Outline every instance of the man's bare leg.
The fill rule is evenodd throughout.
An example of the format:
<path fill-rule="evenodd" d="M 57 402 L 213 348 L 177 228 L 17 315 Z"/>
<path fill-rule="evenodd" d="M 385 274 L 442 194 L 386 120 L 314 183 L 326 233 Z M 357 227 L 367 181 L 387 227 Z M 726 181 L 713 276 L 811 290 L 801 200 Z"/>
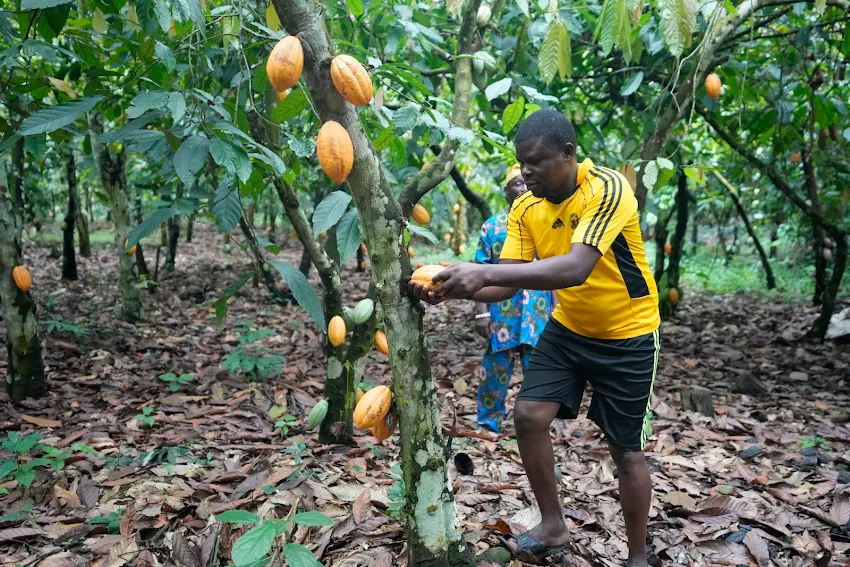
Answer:
<path fill-rule="evenodd" d="M 625 520 L 629 551 L 629 558 L 625 567 L 647 567 L 646 546 L 647 526 L 651 495 L 651 479 L 643 451 L 621 451 L 609 445 L 610 450 L 618 471 L 620 500 Z"/>

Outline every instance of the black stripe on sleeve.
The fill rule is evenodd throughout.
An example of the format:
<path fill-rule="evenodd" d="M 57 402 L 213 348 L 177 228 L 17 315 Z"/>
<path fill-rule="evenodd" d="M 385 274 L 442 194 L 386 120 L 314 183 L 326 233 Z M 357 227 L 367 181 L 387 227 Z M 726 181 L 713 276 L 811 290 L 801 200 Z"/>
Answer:
<path fill-rule="evenodd" d="M 600 177 L 606 176 L 611 180 L 613 188 L 612 197 L 608 204 L 608 208 L 604 212 L 602 217 L 594 230 L 594 234 L 591 238 L 591 242 L 594 246 L 598 247 L 610 221 L 614 216 L 622 198 L 623 190 L 622 182 L 619 177 L 611 172 L 603 170 L 599 170 Z M 601 230 L 597 238 L 596 233 L 601 226 Z"/>
<path fill-rule="evenodd" d="M 603 178 L 604 188 L 604 193 L 602 202 L 597 210 L 588 226 L 582 241 L 585 244 L 592 245 L 590 241 L 592 240 L 591 231 L 595 223 L 596 224 L 609 197 L 609 182 Z M 593 170 L 591 173 L 601 178 L 598 174 L 598 170 Z"/>

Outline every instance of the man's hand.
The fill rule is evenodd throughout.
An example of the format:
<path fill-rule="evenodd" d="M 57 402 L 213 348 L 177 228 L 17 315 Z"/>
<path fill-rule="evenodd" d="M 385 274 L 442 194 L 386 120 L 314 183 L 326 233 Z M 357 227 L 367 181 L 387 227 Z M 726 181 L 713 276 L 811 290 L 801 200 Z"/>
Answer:
<path fill-rule="evenodd" d="M 409 280 L 408 285 L 408 291 L 412 297 L 419 299 L 432 305 L 436 305 L 448 299 L 447 297 L 438 297 L 427 287 Z"/>
<path fill-rule="evenodd" d="M 492 324 L 490 317 L 476 319 L 475 324 L 475 329 L 476 333 L 486 339 L 490 339 Z"/>
<path fill-rule="evenodd" d="M 434 295 L 450 299 L 468 299 L 485 286 L 484 266 L 472 263 L 457 263 L 437 274 L 432 281 L 435 285 L 439 284 L 434 291 Z"/>

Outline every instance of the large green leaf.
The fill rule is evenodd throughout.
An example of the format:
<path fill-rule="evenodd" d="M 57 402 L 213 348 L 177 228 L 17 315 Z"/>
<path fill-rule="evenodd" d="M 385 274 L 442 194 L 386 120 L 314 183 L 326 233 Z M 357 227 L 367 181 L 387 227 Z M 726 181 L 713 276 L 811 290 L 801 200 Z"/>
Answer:
<path fill-rule="evenodd" d="M 292 292 L 295 299 L 301 307 L 305 309 L 320 329 L 325 330 L 325 324 L 323 311 L 321 303 L 317 294 L 307 278 L 295 267 L 285 262 L 277 260 L 269 260 L 268 263 L 278 271 L 284 279 Z"/>
<path fill-rule="evenodd" d="M 488 100 L 492 100 L 506 93 L 510 90 L 512 83 L 512 79 L 509 77 L 500 80 L 487 86 L 485 90 L 485 95 Z"/>
<path fill-rule="evenodd" d="M 260 522 L 261 518 L 255 514 L 245 510 L 228 510 L 217 516 L 217 520 L 223 522 L 245 525 L 251 525 Z"/>
<path fill-rule="evenodd" d="M 216 163 L 224 168 L 229 173 L 238 177 L 243 183 L 247 182 L 251 174 L 251 165 L 247 153 L 243 150 L 226 141 L 219 138 L 214 138 L 211 143 L 209 149 L 211 155 Z"/>
<path fill-rule="evenodd" d="M 388 126 L 374 139 L 373 145 L 376 151 L 382 151 L 391 145 L 396 136 L 393 131 L 393 126 Z"/>
<path fill-rule="evenodd" d="M 613 48 L 615 40 L 615 35 L 616 5 L 619 0 L 604 0 L 601 12 L 597 21 L 597 25 L 594 34 L 594 39 L 600 42 L 603 56 L 607 56 Z"/>
<path fill-rule="evenodd" d="M 542 78 L 549 85 L 557 73 L 562 80 L 571 76 L 572 67 L 571 58 L 571 39 L 565 22 L 560 18 L 555 18 L 549 25 L 538 55 L 538 66 Z"/>
<path fill-rule="evenodd" d="M 173 161 L 173 165 L 176 173 L 183 183 L 188 187 L 193 187 L 195 179 L 194 174 L 203 167 L 210 149 L 210 139 L 197 135 L 193 135 L 185 140 L 174 154 Z"/>
<path fill-rule="evenodd" d="M 408 223 L 406 229 L 411 233 L 421 236 L 433 244 L 438 244 L 439 240 L 436 235 L 429 230 L 427 228 L 410 223 Z"/>
<path fill-rule="evenodd" d="M 502 130 L 504 134 L 508 134 L 518 123 L 521 118 L 522 118 L 525 107 L 525 99 L 521 95 L 517 100 L 507 106 L 503 112 L 502 119 Z"/>
<path fill-rule="evenodd" d="M 206 24 L 204 12 L 199 0 L 174 0 L 174 6 L 181 15 L 184 21 L 187 19 L 191 19 L 197 26 L 201 34 L 205 35 L 205 28 Z"/>
<path fill-rule="evenodd" d="M 242 535 L 234 544 L 231 551 L 231 558 L 237 566 L 241 566 L 248 565 L 257 561 L 264 557 L 271 549 L 276 533 L 275 525 L 267 522 L 263 522 Z"/>
<path fill-rule="evenodd" d="M 74 0 L 21 0 L 20 9 L 23 10 L 31 10 L 48 8 L 72 2 Z"/>
<path fill-rule="evenodd" d="M 294 543 L 289 543 L 284 546 L 284 553 L 289 567 L 318 567 L 322 565 L 308 548 L 300 544 Z"/>
<path fill-rule="evenodd" d="M 235 186 L 233 175 L 227 174 L 223 178 L 216 189 L 213 211 L 218 229 L 223 233 L 230 233 L 238 223 L 242 213 L 242 208 L 238 190 Z"/>
<path fill-rule="evenodd" d="M 164 222 L 172 217 L 183 213 L 182 210 L 176 207 L 169 207 L 156 210 L 141 223 L 132 229 L 129 233 L 127 247 L 131 248 L 151 233 Z"/>
<path fill-rule="evenodd" d="M 158 22 L 162 31 L 167 33 L 170 29 L 171 21 L 171 10 L 165 0 L 154 0 L 154 11 Z"/>
<path fill-rule="evenodd" d="M 675 56 L 680 56 L 685 49 L 691 45 L 693 33 L 696 27 L 696 21 L 697 5 L 696 0 L 656 0 L 662 25 L 662 31 L 669 50 Z"/>
<path fill-rule="evenodd" d="M 342 218 L 339 223 L 336 233 L 337 246 L 341 263 L 348 261 L 356 252 L 362 240 L 361 229 L 356 207 L 348 211 Z"/>
<path fill-rule="evenodd" d="M 274 123 L 279 124 L 290 119 L 294 118 L 303 112 L 309 105 L 309 100 L 304 89 L 300 88 L 296 88 L 291 91 L 281 103 L 277 105 L 272 113 L 271 119 Z"/>
<path fill-rule="evenodd" d="M 48 107 L 30 116 L 22 122 L 17 134 L 25 136 L 51 132 L 69 125 L 95 107 L 98 102 L 102 100 L 103 96 L 93 96 Z"/>
<path fill-rule="evenodd" d="M 149 110 L 156 109 L 163 109 L 168 102 L 169 98 L 168 92 L 163 91 L 153 91 L 149 92 L 144 92 L 137 95 L 131 100 L 131 105 L 127 110 L 127 116 L 132 119 L 140 116 Z"/>
<path fill-rule="evenodd" d="M 644 76 L 643 71 L 638 71 L 631 79 L 624 84 L 621 90 L 621 96 L 628 96 L 632 94 L 637 91 L 643 80 Z"/>
<path fill-rule="evenodd" d="M 120 128 L 104 133 L 101 137 L 101 142 L 105 143 L 120 142 L 132 135 L 151 122 L 165 115 L 163 111 L 153 111 L 145 114 L 129 122 Z"/>
<path fill-rule="evenodd" d="M 318 235 L 333 227 L 343 216 L 351 200 L 351 196 L 342 191 L 333 191 L 324 198 L 314 211 L 312 221 L 314 235 Z"/>
<path fill-rule="evenodd" d="M 329 516 L 317 511 L 309 511 L 300 513 L 293 516 L 292 521 L 296 524 L 302 526 L 315 527 L 330 526 L 334 525 L 334 521 Z"/>

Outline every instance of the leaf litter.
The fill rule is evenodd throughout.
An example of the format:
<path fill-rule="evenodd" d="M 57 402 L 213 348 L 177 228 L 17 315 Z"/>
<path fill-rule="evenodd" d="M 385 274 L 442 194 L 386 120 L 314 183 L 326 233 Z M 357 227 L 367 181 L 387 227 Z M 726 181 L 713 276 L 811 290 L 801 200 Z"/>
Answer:
<path fill-rule="evenodd" d="M 0 393 L 0 425 L 5 434 L 38 432 L 43 446 L 63 450 L 58 467 L 37 467 L 28 486 L 9 479 L 0 486 L 0 566 L 77 567 L 229 565 L 232 548 L 248 527 L 213 520 L 226 511 L 247 511 L 265 518 L 287 518 L 302 510 L 320 510 L 335 521 L 334 527 L 295 527 L 285 541 L 304 543 L 324 565 L 383 566 L 405 563 L 405 527 L 393 511 L 396 439 L 381 443 L 359 431 L 353 447 L 322 446 L 305 427 L 307 413 L 322 394 L 325 367 L 320 353 L 324 336 L 297 305 L 275 305 L 264 290 L 247 284 L 230 302 L 225 326 L 217 328 L 213 305 L 221 291 L 251 268 L 245 259 L 210 244 L 221 239 L 198 225 L 195 244 L 180 244 L 176 272 L 160 274 L 160 289 L 144 296 L 146 321 L 134 326 L 119 322 L 113 254 L 98 248 L 91 259 L 79 258 L 81 280 L 59 284 L 59 260 L 49 259 L 45 248 L 26 249 L 37 282 L 40 317 L 76 324 L 85 333 L 44 336 L 50 392 L 46 398 L 14 405 Z M 653 563 L 674 566 L 742 565 L 796 567 L 846 565 L 850 547 L 850 410 L 848 395 L 850 349 L 840 344 L 811 345 L 800 339 L 815 314 L 813 308 L 769 302 L 749 296 L 691 296 L 676 318 L 664 324 L 660 367 L 653 402 L 653 432 L 646 449 L 653 482 L 648 544 Z M 452 302 L 426 310 L 427 343 L 448 434 L 456 410 L 458 422 L 453 448 L 472 459 L 471 475 L 450 467 L 457 507 L 467 539 L 477 554 L 497 544 L 496 535 L 526 530 L 539 519 L 514 438 L 510 414 L 501 437 L 475 431 L 475 395 L 484 343 L 468 325 L 470 305 Z M 627 554 L 616 471 L 598 429 L 584 419 L 555 423 L 553 430 L 561 498 L 572 539 L 569 558 L 575 566 L 623 565 Z M 286 359 L 279 373 L 262 382 L 249 382 L 220 366 L 240 345 L 239 321 L 252 320 L 253 328 L 275 331 L 256 344 Z M 698 386 L 712 391 L 714 416 L 683 411 L 679 393 Z M 368 277 L 353 270 L 353 261 L 342 269 L 350 306 L 366 295 Z M 364 378 L 373 383 L 389 383 L 388 359 L 373 351 L 365 359 Z M 168 372 L 194 376 L 174 393 L 159 376 Z M 274 425 L 283 414 L 295 419 L 285 436 Z M 33 457 L 0 449 L 0 462 L 13 457 L 26 464 Z M 290 247 L 277 256 L 297 266 L 300 252 Z M 512 407 L 521 377 L 516 374 L 507 402 Z M 309 279 L 321 288 L 314 269 Z"/>

